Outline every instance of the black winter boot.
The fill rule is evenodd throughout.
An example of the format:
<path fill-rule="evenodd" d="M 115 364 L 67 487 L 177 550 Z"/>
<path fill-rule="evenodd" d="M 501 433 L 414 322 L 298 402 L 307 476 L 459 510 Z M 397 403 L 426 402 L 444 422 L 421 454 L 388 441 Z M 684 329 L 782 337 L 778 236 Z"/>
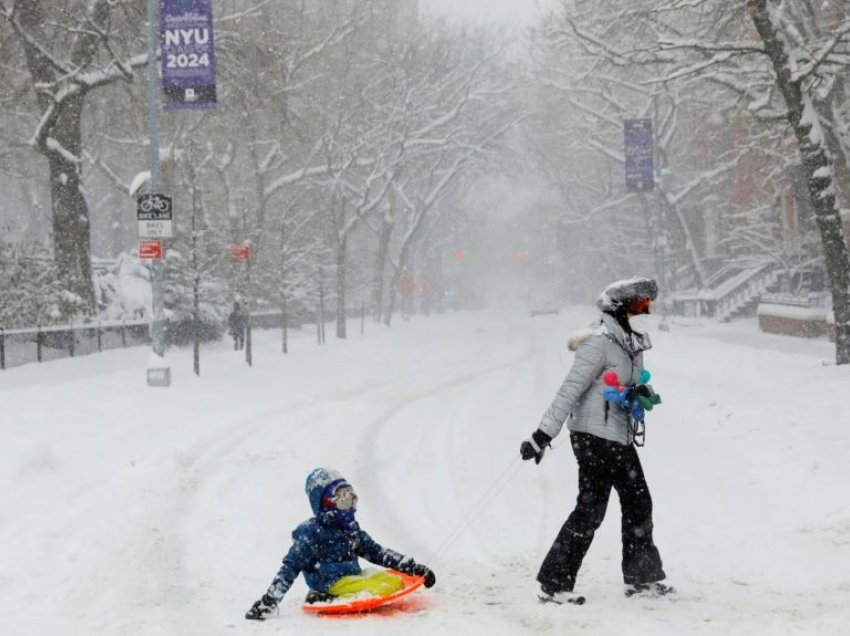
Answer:
<path fill-rule="evenodd" d="M 648 583 L 643 583 L 625 584 L 624 591 L 626 597 L 657 597 L 675 594 L 676 589 L 661 582 L 650 582 Z"/>
<path fill-rule="evenodd" d="M 538 594 L 538 599 L 544 603 L 553 603 L 561 605 L 566 604 L 582 605 L 586 601 L 585 597 L 577 594 L 571 591 L 557 591 L 543 583 Z"/>

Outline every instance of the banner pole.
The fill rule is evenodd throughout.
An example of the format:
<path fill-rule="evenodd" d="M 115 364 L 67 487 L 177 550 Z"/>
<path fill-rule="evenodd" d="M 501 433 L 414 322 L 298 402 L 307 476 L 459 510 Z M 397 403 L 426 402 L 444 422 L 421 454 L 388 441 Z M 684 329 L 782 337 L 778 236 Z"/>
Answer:
<path fill-rule="evenodd" d="M 157 64 L 157 44 L 159 32 L 158 0 L 147 0 L 148 53 L 147 74 L 148 120 L 151 169 L 150 194 L 159 194 L 161 186 L 160 143 L 160 95 Z M 148 369 L 147 380 L 148 386 L 170 386 L 170 370 L 164 360 L 165 349 L 163 316 L 164 312 L 163 299 L 165 245 L 163 240 L 163 249 L 162 258 L 153 259 L 151 264 L 152 304 L 152 316 L 151 335 L 153 355 Z"/>

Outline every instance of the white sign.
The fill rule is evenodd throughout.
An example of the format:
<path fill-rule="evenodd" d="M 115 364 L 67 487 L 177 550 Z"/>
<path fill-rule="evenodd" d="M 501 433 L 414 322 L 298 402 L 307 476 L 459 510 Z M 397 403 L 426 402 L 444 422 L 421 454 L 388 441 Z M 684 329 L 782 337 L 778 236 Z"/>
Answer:
<path fill-rule="evenodd" d="M 160 194 L 146 194 L 138 196 L 137 203 L 138 233 L 139 238 L 150 238 L 161 239 L 173 237 L 173 214 L 171 197 Z"/>
<path fill-rule="evenodd" d="M 140 221 L 138 225 L 138 238 L 149 238 L 166 239 L 173 238 L 173 228 L 172 221 Z"/>

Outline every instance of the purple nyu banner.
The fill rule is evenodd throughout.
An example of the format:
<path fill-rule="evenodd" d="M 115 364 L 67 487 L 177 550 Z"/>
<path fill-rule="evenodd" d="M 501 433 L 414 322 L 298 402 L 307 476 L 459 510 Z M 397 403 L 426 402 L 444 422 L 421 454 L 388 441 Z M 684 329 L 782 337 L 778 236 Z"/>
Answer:
<path fill-rule="evenodd" d="M 627 192 L 642 192 L 654 190 L 655 182 L 653 120 L 645 118 L 639 119 L 626 119 L 624 123 L 625 149 L 625 177 Z"/>
<path fill-rule="evenodd" d="M 214 109 L 216 102 L 215 54 L 214 43 L 211 0 L 160 0 L 160 26 L 162 73 L 165 110 L 188 109 Z"/>

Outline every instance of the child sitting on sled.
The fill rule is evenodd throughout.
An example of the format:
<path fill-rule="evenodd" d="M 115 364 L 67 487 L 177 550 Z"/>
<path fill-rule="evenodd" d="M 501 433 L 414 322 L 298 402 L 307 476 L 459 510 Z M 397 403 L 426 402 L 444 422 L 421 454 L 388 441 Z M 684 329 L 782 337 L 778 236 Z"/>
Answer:
<path fill-rule="evenodd" d="M 359 565 L 358 556 L 372 563 L 407 574 L 424 577 L 424 584 L 428 589 L 435 584 L 435 575 L 428 567 L 376 543 L 359 525 L 355 519 L 358 498 L 350 484 L 335 470 L 317 468 L 307 476 L 305 490 L 315 516 L 299 525 L 292 533 L 293 543 L 267 591 L 246 613 L 246 619 L 261 620 L 276 608 L 299 574 L 303 573 L 309 589 L 306 603 L 328 602 L 340 597 L 352 597 L 364 592 L 371 596 L 385 597 L 401 589 L 404 581 L 387 571 L 364 572 Z"/>

